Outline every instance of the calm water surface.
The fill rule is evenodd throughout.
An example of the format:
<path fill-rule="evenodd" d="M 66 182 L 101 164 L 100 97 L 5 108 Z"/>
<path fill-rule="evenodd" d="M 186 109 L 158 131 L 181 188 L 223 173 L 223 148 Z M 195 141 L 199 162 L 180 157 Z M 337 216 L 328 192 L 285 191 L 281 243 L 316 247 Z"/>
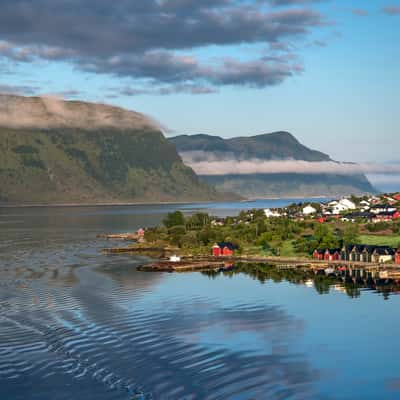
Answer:
<path fill-rule="evenodd" d="M 400 399 L 400 359 L 398 355 L 400 297 L 393 293 L 381 294 L 377 291 L 362 288 L 350 294 L 337 284 L 326 289 L 322 295 L 313 283 L 295 284 L 283 279 L 258 279 L 246 273 L 220 274 L 212 277 L 201 273 L 180 274 L 142 273 L 135 270 L 145 259 L 126 255 L 106 256 L 99 250 L 112 244 L 96 238 L 96 234 L 104 232 L 122 232 L 159 223 L 166 212 L 179 208 L 189 213 L 203 206 L 218 215 L 236 214 L 240 209 L 284 205 L 286 201 L 212 204 L 204 205 L 61 208 L 0 208 L 0 400 L 30 399 L 47 400 L 70 399 L 178 399 Z"/>

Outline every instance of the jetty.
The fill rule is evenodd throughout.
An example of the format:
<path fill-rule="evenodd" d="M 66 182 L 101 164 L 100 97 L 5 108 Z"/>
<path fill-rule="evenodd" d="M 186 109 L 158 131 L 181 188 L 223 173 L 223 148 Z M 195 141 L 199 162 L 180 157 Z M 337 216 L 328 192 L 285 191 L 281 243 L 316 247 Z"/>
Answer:
<path fill-rule="evenodd" d="M 139 271 L 154 272 L 189 272 L 209 270 L 220 269 L 227 269 L 231 267 L 231 265 L 218 260 L 212 261 L 184 261 L 174 262 L 165 260 L 167 261 L 160 261 L 153 263 L 143 265 L 137 268 Z"/>
<path fill-rule="evenodd" d="M 363 276 L 384 276 L 393 279 L 400 279 L 400 265 L 390 264 L 383 264 L 341 261 L 323 261 L 301 258 L 261 257 L 235 256 L 229 257 L 219 257 L 205 256 L 203 257 L 182 257 L 179 262 L 175 262 L 165 259 L 161 259 L 155 262 L 151 262 L 140 267 L 138 270 L 152 272 L 181 272 L 210 270 L 234 265 L 238 263 L 245 264 L 253 264 L 262 263 L 272 265 L 279 269 L 308 269 L 317 272 L 331 269 L 336 270 L 342 269 L 350 271 L 358 271 Z"/>
<path fill-rule="evenodd" d="M 118 240 L 135 241 L 139 240 L 139 235 L 136 233 L 118 233 L 116 234 L 99 234 L 98 233 L 97 238 L 100 238 L 110 240 Z"/>

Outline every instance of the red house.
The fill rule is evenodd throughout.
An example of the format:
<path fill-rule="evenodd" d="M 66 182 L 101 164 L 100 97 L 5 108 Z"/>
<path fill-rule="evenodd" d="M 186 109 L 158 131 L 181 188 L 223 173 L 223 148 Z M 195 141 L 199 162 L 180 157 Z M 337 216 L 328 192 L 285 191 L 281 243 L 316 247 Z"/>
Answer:
<path fill-rule="evenodd" d="M 398 195 L 394 195 L 393 198 L 398 201 L 400 201 L 400 194 L 396 194 Z"/>
<path fill-rule="evenodd" d="M 234 251 L 236 247 L 231 243 L 229 242 L 220 242 L 222 243 L 215 244 L 212 248 L 212 255 L 215 257 L 222 257 L 220 256 L 227 257 L 232 256 L 234 255 Z"/>
<path fill-rule="evenodd" d="M 374 222 L 387 221 L 392 220 L 396 220 L 400 218 L 400 211 L 399 211 L 395 210 L 397 211 L 386 212 L 382 212 L 374 216 L 373 221 Z"/>
<path fill-rule="evenodd" d="M 395 264 L 396 264 L 400 265 L 400 249 L 398 249 L 395 254 Z"/>
<path fill-rule="evenodd" d="M 324 254 L 324 260 L 327 261 L 337 261 L 341 260 L 341 256 L 340 251 L 339 249 L 327 249 Z"/>
<path fill-rule="evenodd" d="M 138 237 L 144 237 L 145 233 L 144 229 L 140 228 L 137 232 Z"/>
<path fill-rule="evenodd" d="M 325 251 L 316 249 L 315 251 L 314 249 L 313 255 L 313 259 L 318 260 L 324 260 Z"/>

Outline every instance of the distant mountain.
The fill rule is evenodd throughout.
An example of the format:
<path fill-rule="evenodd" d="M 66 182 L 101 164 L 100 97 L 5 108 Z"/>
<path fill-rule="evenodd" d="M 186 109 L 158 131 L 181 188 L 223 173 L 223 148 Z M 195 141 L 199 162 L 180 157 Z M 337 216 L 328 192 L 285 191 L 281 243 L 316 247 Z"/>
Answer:
<path fill-rule="evenodd" d="M 238 159 L 282 160 L 287 159 L 311 161 L 331 161 L 330 157 L 322 152 L 310 149 L 303 145 L 291 134 L 287 132 L 273 132 L 275 133 L 265 134 L 249 137 L 240 137 L 228 139 L 224 139 L 220 137 L 201 134 L 192 136 L 186 135 L 177 136 L 169 139 L 176 147 L 179 153 L 200 151 L 222 155 L 230 155 Z"/>
<path fill-rule="evenodd" d="M 174 146 L 167 141 L 156 124 L 147 117 L 141 114 L 106 105 L 81 102 L 68 102 L 36 97 L 31 98 L 11 95 L 0 95 L 0 203 L 86 203 L 218 200 L 223 196 L 207 184 L 200 181 L 191 168 L 184 165 Z"/>
<path fill-rule="evenodd" d="M 230 191 L 249 198 L 288 197 L 327 196 L 338 196 L 352 194 L 372 193 L 376 191 L 365 176 L 361 174 L 344 174 L 319 172 L 320 163 L 335 163 L 328 155 L 318 151 L 310 149 L 302 144 L 291 134 L 287 132 L 275 132 L 256 136 L 225 139 L 220 137 L 201 134 L 192 136 L 186 135 L 177 136 L 169 139 L 175 146 L 184 161 L 200 174 L 203 180 L 224 191 Z M 291 165 L 291 171 L 284 171 L 280 172 L 265 170 L 269 166 L 284 161 Z M 312 173 L 296 171 L 297 162 L 308 162 Z M 239 162 L 245 162 L 247 168 L 251 168 L 252 172 L 240 173 L 237 169 Z M 265 162 L 261 171 L 256 170 Z M 218 168 L 223 165 L 220 172 Z M 211 162 L 210 167 L 206 166 Z"/>

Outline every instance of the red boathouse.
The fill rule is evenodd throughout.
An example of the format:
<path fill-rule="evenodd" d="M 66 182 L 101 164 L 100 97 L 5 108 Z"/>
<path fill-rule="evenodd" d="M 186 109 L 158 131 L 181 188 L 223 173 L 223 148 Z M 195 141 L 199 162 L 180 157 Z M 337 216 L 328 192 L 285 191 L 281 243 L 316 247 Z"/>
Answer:
<path fill-rule="evenodd" d="M 400 249 L 398 249 L 395 254 L 395 264 L 396 264 L 400 265 Z"/>
<path fill-rule="evenodd" d="M 236 248 L 232 243 L 228 242 L 220 242 L 222 243 L 215 244 L 212 248 L 212 255 L 215 257 L 226 257 L 233 256 Z"/>

